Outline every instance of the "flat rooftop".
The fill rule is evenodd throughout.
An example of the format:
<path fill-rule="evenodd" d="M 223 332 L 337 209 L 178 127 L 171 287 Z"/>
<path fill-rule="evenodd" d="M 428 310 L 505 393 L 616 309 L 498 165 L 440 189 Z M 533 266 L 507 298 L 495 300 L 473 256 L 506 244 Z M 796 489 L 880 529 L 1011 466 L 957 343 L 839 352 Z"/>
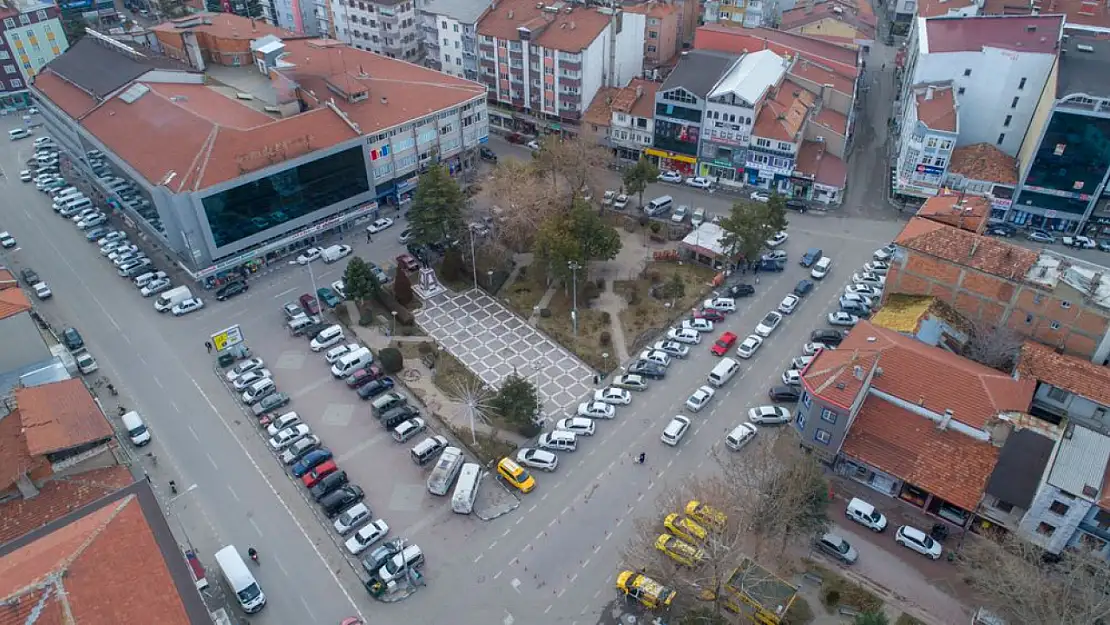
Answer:
<path fill-rule="evenodd" d="M 1096 35 L 1088 31 L 1070 30 L 1064 31 L 1067 39 L 1061 42 L 1056 94 L 1057 99 L 1076 94 L 1085 94 L 1096 97 L 1110 97 L 1110 81 L 1106 81 L 1110 73 L 1110 39 L 1105 35 Z"/>

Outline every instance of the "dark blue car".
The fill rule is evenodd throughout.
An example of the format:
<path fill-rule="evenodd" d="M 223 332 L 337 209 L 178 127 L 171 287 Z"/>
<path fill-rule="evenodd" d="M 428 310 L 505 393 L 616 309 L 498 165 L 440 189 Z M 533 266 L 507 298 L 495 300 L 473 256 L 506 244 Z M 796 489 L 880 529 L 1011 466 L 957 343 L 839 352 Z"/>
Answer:
<path fill-rule="evenodd" d="M 793 291 L 794 294 L 800 297 L 803 297 L 810 292 L 813 288 L 814 284 L 811 280 L 803 279 L 796 285 Z"/>
<path fill-rule="evenodd" d="M 304 456 L 302 459 L 293 465 L 291 471 L 294 476 L 300 478 L 306 474 L 318 465 L 328 460 L 332 459 L 333 455 L 329 449 L 321 448 L 313 451 Z"/>
<path fill-rule="evenodd" d="M 357 392 L 360 397 L 365 400 L 378 396 L 394 387 L 394 381 L 389 377 L 382 377 L 365 384 L 358 388 Z"/>

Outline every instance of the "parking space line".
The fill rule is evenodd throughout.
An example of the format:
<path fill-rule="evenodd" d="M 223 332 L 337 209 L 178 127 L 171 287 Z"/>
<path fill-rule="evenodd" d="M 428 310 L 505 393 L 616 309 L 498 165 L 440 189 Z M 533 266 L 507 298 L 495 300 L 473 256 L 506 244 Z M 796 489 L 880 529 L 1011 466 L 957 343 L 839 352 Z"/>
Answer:
<path fill-rule="evenodd" d="M 325 377 L 320 378 L 316 381 L 291 393 L 290 396 L 292 399 L 296 399 L 305 394 L 312 391 L 329 382 L 335 379 L 334 377 L 329 375 Z"/>
<path fill-rule="evenodd" d="M 360 453 L 373 446 L 382 440 L 388 437 L 388 435 L 384 433 L 380 433 L 364 441 L 355 447 L 337 457 L 337 462 L 342 463 L 347 462 Z"/>
<path fill-rule="evenodd" d="M 225 485 L 233 497 L 236 501 L 241 501 L 238 496 L 236 492 L 232 489 L 230 485 Z"/>
<path fill-rule="evenodd" d="M 273 299 L 278 299 L 286 295 L 295 291 L 297 287 L 293 287 L 284 291 L 273 296 Z"/>

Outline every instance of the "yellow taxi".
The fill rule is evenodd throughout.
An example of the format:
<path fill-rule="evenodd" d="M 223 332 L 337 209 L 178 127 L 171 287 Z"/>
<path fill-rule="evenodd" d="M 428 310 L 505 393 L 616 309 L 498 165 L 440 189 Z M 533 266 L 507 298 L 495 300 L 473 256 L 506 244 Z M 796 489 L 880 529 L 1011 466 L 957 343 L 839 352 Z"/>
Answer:
<path fill-rule="evenodd" d="M 535 479 L 522 467 L 514 461 L 508 458 L 503 458 L 498 462 L 497 469 L 498 474 L 509 484 L 523 493 L 528 493 L 533 490 L 536 484 Z"/>
<path fill-rule="evenodd" d="M 689 543 L 697 544 L 705 541 L 707 537 L 707 531 L 700 525 L 689 518 L 676 513 L 671 513 L 664 518 L 664 525 L 666 529 L 679 538 Z"/>
<path fill-rule="evenodd" d="M 685 542 L 670 534 L 660 534 L 656 540 L 655 547 L 673 560 L 685 566 L 693 567 L 701 563 L 706 559 L 706 555 L 704 551 Z"/>
<path fill-rule="evenodd" d="M 635 600 L 648 609 L 668 608 L 674 600 L 676 592 L 672 589 L 642 574 L 627 570 L 620 573 L 617 578 L 616 587 L 631 599 Z"/>
<path fill-rule="evenodd" d="M 692 518 L 698 522 L 709 527 L 714 530 L 720 531 L 725 528 L 727 521 L 727 516 L 722 512 L 697 500 L 692 500 L 687 503 L 685 510 L 686 515 Z"/>

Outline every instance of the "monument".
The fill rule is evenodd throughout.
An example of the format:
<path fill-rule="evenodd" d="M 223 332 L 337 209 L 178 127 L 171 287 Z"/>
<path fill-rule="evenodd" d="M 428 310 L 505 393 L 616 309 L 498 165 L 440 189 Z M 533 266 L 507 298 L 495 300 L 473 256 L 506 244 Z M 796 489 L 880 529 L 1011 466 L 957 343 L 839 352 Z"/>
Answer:
<path fill-rule="evenodd" d="M 427 300 L 446 291 L 445 287 L 440 284 L 433 269 L 429 267 L 421 267 L 420 274 L 419 284 L 413 289 L 421 299 Z"/>

